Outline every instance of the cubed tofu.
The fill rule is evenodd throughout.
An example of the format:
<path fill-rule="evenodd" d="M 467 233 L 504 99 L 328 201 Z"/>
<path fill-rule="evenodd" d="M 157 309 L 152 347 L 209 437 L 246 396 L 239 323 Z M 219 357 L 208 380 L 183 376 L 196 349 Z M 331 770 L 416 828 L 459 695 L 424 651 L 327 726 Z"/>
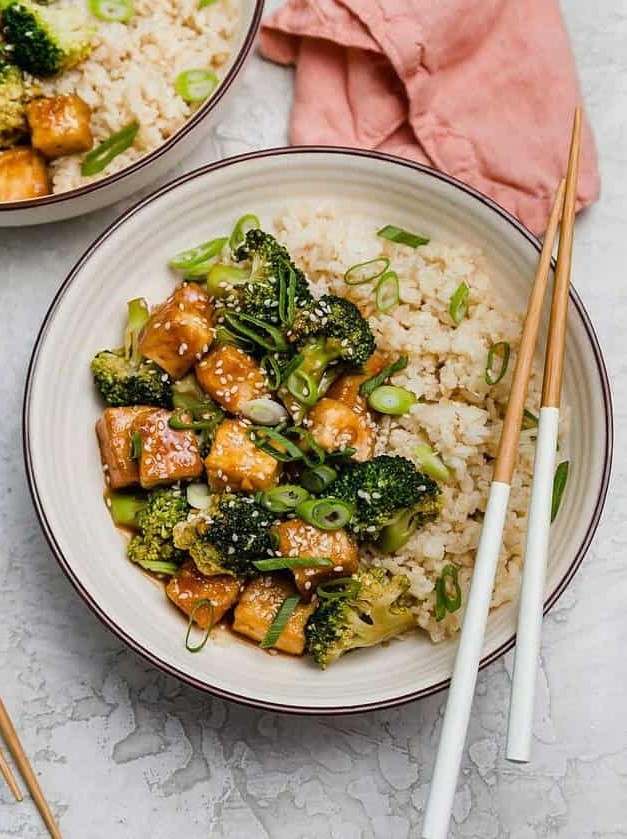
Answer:
<path fill-rule="evenodd" d="M 333 531 L 323 531 L 298 519 L 290 519 L 282 522 L 275 527 L 279 540 L 278 550 L 282 556 L 315 557 L 324 557 L 332 560 L 333 565 L 322 567 L 304 567 L 292 569 L 296 586 L 302 595 L 309 600 L 321 582 L 331 577 L 341 577 L 350 576 L 358 570 L 358 546 L 343 530 Z"/>
<path fill-rule="evenodd" d="M 339 401 L 359 412 L 367 410 L 367 399 L 359 394 L 359 389 L 363 383 L 381 371 L 386 363 L 386 359 L 380 355 L 372 355 L 364 365 L 363 373 L 347 374 L 341 376 L 333 382 L 326 395 L 328 397 Z"/>
<path fill-rule="evenodd" d="M 376 426 L 368 411 L 358 411 L 335 399 L 325 397 L 318 402 L 307 415 L 306 426 L 320 446 L 327 451 L 333 451 L 351 447 L 356 450 L 352 457 L 355 461 L 365 461 L 371 459 L 374 453 L 376 438 Z"/>
<path fill-rule="evenodd" d="M 31 142 L 34 148 L 38 150 L 49 160 L 62 156 L 81 153 L 90 150 L 93 144 L 93 137 L 90 125 L 91 109 L 81 97 L 75 94 L 36 99 L 27 106 L 27 118 L 31 133 Z"/>
<path fill-rule="evenodd" d="M 201 387 L 207 393 L 226 410 L 232 413 L 240 413 L 242 405 L 251 400 L 268 395 L 264 375 L 256 360 L 237 347 L 227 344 L 218 344 L 195 366 L 196 376 Z"/>
<path fill-rule="evenodd" d="M 50 194 L 51 187 L 45 160 L 38 152 L 28 147 L 17 147 L 0 153 L 0 202 L 16 201 L 39 197 Z"/>
<path fill-rule="evenodd" d="M 218 428 L 209 453 L 205 460 L 205 464 L 209 486 L 215 491 L 248 491 L 265 490 L 275 485 L 279 475 L 279 464 L 276 459 L 257 448 L 249 436 L 249 425 L 239 420 L 227 419 L 222 422 Z"/>
<path fill-rule="evenodd" d="M 206 606 L 199 606 L 194 615 L 194 621 L 203 629 L 215 625 L 236 602 L 240 593 L 240 582 L 231 575 L 219 575 L 207 577 L 200 573 L 192 561 L 188 561 L 173 575 L 166 587 L 166 594 L 174 604 L 189 616 L 197 602 L 204 599 L 210 600 L 213 606 L 213 610 Z"/>
<path fill-rule="evenodd" d="M 276 575 L 265 575 L 253 579 L 244 589 L 234 612 L 233 630 L 258 642 L 263 640 L 283 601 L 287 596 L 295 594 L 296 590 L 289 578 Z M 302 655 L 305 647 L 305 625 L 314 608 L 309 604 L 299 604 L 292 613 L 277 641 L 273 646 L 277 649 L 295 655 Z"/>
<path fill-rule="evenodd" d="M 142 355 L 150 359 L 165 370 L 175 379 L 182 377 L 207 353 L 213 340 L 212 319 L 213 312 L 209 297 L 201 287 L 194 283 L 182 283 L 166 301 L 155 309 L 143 330 L 139 342 L 139 350 Z"/>
<path fill-rule="evenodd" d="M 131 458 L 131 436 L 137 420 L 141 417 L 151 414 L 154 408 L 132 407 L 105 408 L 103 415 L 96 424 L 96 430 L 99 442 L 102 462 L 107 484 L 114 490 L 116 490 L 139 483 L 139 468 L 138 461 Z"/>
<path fill-rule="evenodd" d="M 168 422 L 173 413 L 163 409 L 153 409 L 148 413 L 141 414 L 133 425 L 133 433 L 141 434 L 142 444 L 139 460 L 139 479 L 141 486 L 147 489 L 163 484 L 200 477 L 204 471 L 197 441 L 193 431 L 171 429 Z"/>

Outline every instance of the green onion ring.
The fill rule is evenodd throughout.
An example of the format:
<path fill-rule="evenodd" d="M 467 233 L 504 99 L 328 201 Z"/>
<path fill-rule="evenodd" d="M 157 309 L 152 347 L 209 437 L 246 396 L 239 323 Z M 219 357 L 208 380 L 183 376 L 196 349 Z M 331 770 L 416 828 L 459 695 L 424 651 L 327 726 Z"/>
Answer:
<path fill-rule="evenodd" d="M 447 564 L 442 570 L 441 574 L 436 583 L 436 602 L 435 615 L 436 621 L 440 621 L 444 618 L 446 611 L 452 613 L 458 610 L 461 606 L 461 589 L 458 580 L 458 572 L 456 567 L 451 564 Z M 447 592 L 447 578 L 449 578 L 453 587 L 454 592 L 452 596 Z"/>
<path fill-rule="evenodd" d="M 300 486 L 291 484 L 285 484 L 262 493 L 261 494 L 259 503 L 272 512 L 279 513 L 287 513 L 293 511 L 300 503 L 308 498 L 309 494 L 307 490 Z"/>
<path fill-rule="evenodd" d="M 130 457 L 133 461 L 139 459 L 143 449 L 143 441 L 141 433 L 136 432 L 131 435 L 130 448 Z"/>
<path fill-rule="evenodd" d="M 499 383 L 506 374 L 510 358 L 511 348 L 508 342 L 502 341 L 491 345 L 489 350 L 487 360 L 485 372 L 485 380 L 488 385 L 495 385 Z M 493 372 L 493 367 L 495 356 L 500 356 L 501 360 L 501 365 L 498 371 Z"/>
<path fill-rule="evenodd" d="M 174 84 L 176 93 L 187 103 L 191 103 L 204 100 L 208 98 L 219 84 L 219 80 L 217 76 L 213 71 L 203 68 L 182 71 L 177 77 Z"/>
<path fill-rule="evenodd" d="M 284 599 L 276 614 L 263 639 L 260 644 L 261 649 L 265 649 L 274 646 L 278 640 L 289 620 L 292 614 L 300 602 L 300 595 L 290 595 Z"/>
<path fill-rule="evenodd" d="M 139 122 L 132 122 L 112 135 L 86 154 L 81 165 L 81 176 L 91 176 L 97 174 L 104 170 L 112 160 L 133 145 L 139 129 Z"/>
<path fill-rule="evenodd" d="M 221 252 L 227 241 L 227 237 L 223 237 L 213 239 L 191 248 L 178 252 L 168 261 L 168 265 L 173 268 L 180 270 L 190 269 L 211 259 Z"/>
<path fill-rule="evenodd" d="M 280 557 L 256 560 L 252 563 L 256 569 L 262 572 L 266 572 L 278 570 L 287 570 L 295 568 L 307 567 L 327 567 L 333 565 L 333 560 L 327 557 L 293 557 Z"/>
<path fill-rule="evenodd" d="M 190 414 L 185 408 L 178 408 L 174 412 L 168 421 L 169 427 L 175 430 L 193 430 L 195 431 L 213 428 L 220 421 L 220 417 L 212 417 L 211 419 L 197 420 L 187 420 L 183 419 L 184 414 Z"/>
<path fill-rule="evenodd" d="M 256 447 L 275 458 L 277 460 L 283 462 L 289 462 L 303 459 L 303 452 L 296 444 L 274 428 L 265 426 L 251 426 L 249 429 L 249 437 Z M 280 448 L 271 444 L 272 443 L 278 444 Z"/>
<path fill-rule="evenodd" d="M 359 391 L 360 395 L 366 397 L 374 390 L 378 387 L 384 384 L 387 379 L 406 368 L 408 364 L 408 356 L 400 356 L 396 361 L 383 368 L 380 372 L 361 384 Z"/>
<path fill-rule="evenodd" d="M 410 391 L 404 388 L 390 385 L 383 385 L 376 388 L 370 394 L 368 398 L 368 404 L 376 411 L 384 414 L 397 416 L 407 413 L 417 401 L 415 395 Z"/>
<path fill-rule="evenodd" d="M 399 301 L 399 279 L 397 273 L 393 271 L 388 271 L 382 275 L 377 284 L 375 295 L 377 310 L 382 313 L 386 313 L 396 305 Z"/>
<path fill-rule="evenodd" d="M 417 465 L 420 470 L 435 480 L 446 481 L 450 478 L 450 472 L 442 460 L 433 450 L 430 446 L 421 444 L 415 447 L 414 452 L 414 456 L 417 462 Z"/>
<path fill-rule="evenodd" d="M 451 298 L 449 306 L 449 313 L 455 325 L 458 326 L 466 315 L 468 310 L 469 302 L 469 288 L 466 283 L 462 282 L 457 288 Z"/>
<path fill-rule="evenodd" d="M 213 602 L 206 597 L 197 601 L 194 605 L 190 613 L 185 641 L 185 646 L 188 651 L 192 653 L 200 652 L 206 644 L 212 629 L 213 619 L 215 611 L 215 607 Z M 210 616 L 207 628 L 201 642 L 197 645 L 193 646 L 190 645 L 190 637 L 193 626 L 193 621 L 198 610 L 203 607 L 209 607 L 210 611 Z"/>
<path fill-rule="evenodd" d="M 350 521 L 353 511 L 349 505 L 339 499 L 327 497 L 322 499 L 314 498 L 308 499 L 300 503 L 295 510 L 297 516 L 306 522 L 322 530 L 329 531 L 339 530 Z"/>
<path fill-rule="evenodd" d="M 359 581 L 352 577 L 341 577 L 325 581 L 317 587 L 317 595 L 322 599 L 332 600 L 339 599 L 353 599 L 357 597 L 361 587 Z"/>
<path fill-rule="evenodd" d="M 409 232 L 392 225 L 387 225 L 377 232 L 377 235 L 395 243 L 407 245 L 413 248 L 428 244 L 430 239 L 420 235 Z"/>
<path fill-rule="evenodd" d="M 363 262 L 355 264 L 348 268 L 344 275 L 344 282 L 348 285 L 358 285 L 374 281 L 383 275 L 389 267 L 390 263 L 389 257 L 382 256 Z M 365 271 L 369 266 L 373 266 L 370 272 Z"/>
<path fill-rule="evenodd" d="M 245 214 L 240 217 L 235 224 L 229 240 L 229 245 L 232 252 L 235 252 L 239 247 L 245 243 L 246 239 L 246 235 L 249 230 L 255 229 L 259 229 L 261 225 L 258 217 L 253 214 Z"/>
<path fill-rule="evenodd" d="M 135 12 L 134 6 L 132 0 L 89 0 L 89 8 L 92 14 L 99 19 L 106 22 L 117 22 L 124 23 L 131 19 Z"/>
<path fill-rule="evenodd" d="M 554 521 L 558 514 L 568 477 L 569 469 L 569 461 L 563 461 L 558 466 L 555 473 L 554 478 L 552 494 L 551 513 L 551 523 Z"/>
<path fill-rule="evenodd" d="M 302 486 L 312 494 L 318 494 L 328 487 L 336 479 L 338 474 L 336 470 L 327 464 L 320 464 L 320 465 L 304 470 L 301 476 L 301 480 Z"/>
<path fill-rule="evenodd" d="M 286 386 L 290 394 L 301 404 L 309 407 L 313 406 L 317 403 L 319 396 L 318 384 L 309 372 L 296 368 L 289 376 L 286 382 Z"/>
<path fill-rule="evenodd" d="M 281 381 L 281 369 L 278 361 L 272 353 L 269 353 L 262 357 L 259 363 L 266 380 L 266 385 L 270 390 L 275 391 L 279 388 Z"/>

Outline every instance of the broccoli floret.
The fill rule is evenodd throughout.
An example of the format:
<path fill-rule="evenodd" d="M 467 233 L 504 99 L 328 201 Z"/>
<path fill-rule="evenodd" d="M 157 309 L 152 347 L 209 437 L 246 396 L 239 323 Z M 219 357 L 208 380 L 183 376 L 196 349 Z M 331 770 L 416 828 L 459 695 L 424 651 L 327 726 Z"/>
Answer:
<path fill-rule="evenodd" d="M 0 7 L 2 11 L 2 29 L 5 40 L 12 48 L 12 57 L 15 63 L 24 70 L 36 76 L 47 77 L 56 75 L 75 66 L 90 54 L 92 47 L 91 42 L 95 29 L 86 25 L 85 17 L 77 7 L 46 7 L 28 0 L 4 0 Z"/>
<path fill-rule="evenodd" d="M 150 316 L 145 299 L 139 298 L 128 302 L 128 315 L 124 347 L 116 350 L 106 350 L 98 352 L 90 364 L 94 381 L 104 400 L 109 406 L 150 405 L 166 408 L 172 407 L 172 380 L 167 373 L 151 361 L 142 359 L 138 349 L 139 334 Z"/>
<path fill-rule="evenodd" d="M 382 550 L 389 553 L 394 552 L 404 545 L 415 530 L 437 517 L 441 505 L 440 491 L 436 482 L 424 473 L 419 472 L 411 461 L 399 456 L 381 455 L 369 461 L 347 465 L 325 491 L 325 495 L 335 497 L 350 504 L 355 511 L 347 527 L 359 538 L 373 542 Z"/>
<path fill-rule="evenodd" d="M 174 408 L 183 410 L 189 414 L 194 425 L 200 453 L 203 459 L 208 456 L 217 428 L 224 418 L 225 413 L 199 385 L 194 372 L 189 374 L 172 385 L 172 403 Z"/>
<path fill-rule="evenodd" d="M 187 502 L 185 494 L 178 486 L 154 489 L 146 494 L 111 494 L 111 512 L 116 523 L 131 526 L 139 532 L 129 542 L 127 556 L 134 562 L 150 570 L 157 570 L 153 563 L 179 563 L 186 555 L 175 547 L 173 539 L 173 528 L 180 522 L 186 519 L 190 508 Z"/>
<path fill-rule="evenodd" d="M 26 107 L 28 96 L 21 69 L 15 65 L 0 60 L 0 149 L 16 144 L 27 132 Z"/>
<path fill-rule="evenodd" d="M 330 600 L 321 600 L 306 624 L 306 650 L 323 670 L 345 653 L 356 648 L 374 646 L 413 628 L 416 624 L 415 617 L 408 606 L 403 603 L 402 599 L 409 589 L 409 579 L 404 575 L 389 576 L 382 568 L 372 568 L 354 575 L 359 585 L 354 595 Z"/>
<path fill-rule="evenodd" d="M 273 522 L 271 516 L 266 509 L 257 503 L 253 497 L 241 494 L 224 494 L 215 496 L 214 502 L 206 513 L 193 520 L 180 525 L 175 530 L 174 541 L 177 548 L 188 551 L 200 571 L 207 576 L 216 574 L 247 575 L 257 573 L 251 561 L 270 556 L 275 544 L 270 528 Z"/>
<path fill-rule="evenodd" d="M 292 336 L 302 357 L 301 361 L 292 371 L 287 379 L 285 391 L 302 405 L 311 406 L 324 394 L 334 379 L 346 366 L 361 367 L 375 351 L 375 340 L 369 325 L 356 306 L 347 299 L 331 295 L 324 295 L 307 307 L 298 310 L 292 326 Z"/>
<path fill-rule="evenodd" d="M 292 314 L 302 307 L 311 303 L 312 297 L 305 275 L 295 265 L 286 249 L 278 243 L 274 237 L 257 228 L 247 231 L 245 242 L 233 253 L 237 262 L 250 261 L 250 270 L 228 270 L 228 266 L 217 266 L 209 273 L 208 290 L 211 295 L 220 299 L 221 305 L 258 318 L 268 324 L 290 326 Z M 290 293 L 293 297 L 293 303 L 289 306 Z"/>

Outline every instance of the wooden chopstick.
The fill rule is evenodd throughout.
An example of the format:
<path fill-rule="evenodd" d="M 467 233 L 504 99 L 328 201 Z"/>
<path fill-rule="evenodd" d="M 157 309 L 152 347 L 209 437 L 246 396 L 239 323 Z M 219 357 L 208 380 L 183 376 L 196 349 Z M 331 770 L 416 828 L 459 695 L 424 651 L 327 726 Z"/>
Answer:
<path fill-rule="evenodd" d="M 0 731 L 12 756 L 39 811 L 51 837 L 55 839 L 62 839 L 62 837 L 51 810 L 42 792 L 35 774 L 28 760 L 2 699 L 0 697 Z"/>
<path fill-rule="evenodd" d="M 10 766 L 2 750 L 0 748 L 0 771 L 4 777 L 10 789 L 17 801 L 23 801 L 23 796 Z"/>
<path fill-rule="evenodd" d="M 465 742 L 483 644 L 510 493 L 510 485 L 521 428 L 524 405 L 539 328 L 543 302 L 548 282 L 553 245 L 564 198 L 564 185 L 562 181 L 558 186 L 530 298 L 511 390 L 490 490 L 452 677 L 422 832 L 422 839 L 446 839 Z"/>
<path fill-rule="evenodd" d="M 510 705 L 506 756 L 509 761 L 526 763 L 530 759 L 533 730 L 533 720 L 538 663 L 540 651 L 544 593 L 551 521 L 552 495 L 559 426 L 559 412 L 562 384 L 574 230 L 581 137 L 581 108 L 575 114 L 571 143 L 563 214 L 546 352 L 541 406 L 539 416 L 533 479 L 527 524 L 527 534 L 518 619 L 517 639 Z"/>

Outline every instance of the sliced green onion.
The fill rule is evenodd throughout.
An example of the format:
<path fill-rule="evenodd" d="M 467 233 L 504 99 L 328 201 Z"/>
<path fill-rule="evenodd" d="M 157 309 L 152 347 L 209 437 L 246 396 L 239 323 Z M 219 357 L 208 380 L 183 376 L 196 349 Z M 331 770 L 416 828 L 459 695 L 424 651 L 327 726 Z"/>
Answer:
<path fill-rule="evenodd" d="M 295 510 L 297 516 L 306 522 L 322 530 L 329 531 L 339 530 L 350 521 L 353 511 L 349 505 L 339 499 L 328 497 L 323 499 L 311 498 L 300 503 Z"/>
<path fill-rule="evenodd" d="M 102 142 L 85 156 L 81 165 L 81 175 L 86 176 L 91 176 L 99 173 L 105 169 L 112 160 L 133 145 L 139 129 L 139 123 L 132 122 Z"/>
<path fill-rule="evenodd" d="M 173 413 L 168 422 L 169 427 L 175 430 L 190 430 L 197 431 L 214 428 L 221 421 L 221 416 L 217 415 L 206 419 L 196 420 L 185 420 L 183 417 L 190 414 L 185 408 L 178 408 Z"/>
<path fill-rule="evenodd" d="M 511 348 L 508 342 L 502 341 L 492 345 L 489 350 L 487 360 L 485 372 L 485 380 L 488 385 L 495 385 L 501 381 L 506 374 L 510 358 Z M 500 366 L 496 371 L 494 368 L 495 358 L 500 360 Z"/>
<path fill-rule="evenodd" d="M 563 461 L 558 466 L 555 473 L 552 492 L 551 515 L 551 523 L 555 520 L 559 511 L 563 494 L 566 486 L 569 470 L 569 461 Z"/>
<path fill-rule="evenodd" d="M 300 602 L 300 595 L 290 595 L 284 599 L 264 637 L 260 644 L 261 649 L 265 649 L 273 646 L 278 640 L 288 622 L 290 617 Z"/>
<path fill-rule="evenodd" d="M 206 598 L 199 600 L 195 603 L 189 616 L 188 626 L 185 641 L 185 646 L 188 651 L 192 653 L 196 653 L 202 650 L 206 644 L 211 633 L 215 608 L 213 602 Z M 192 630 L 195 616 L 199 609 L 207 606 L 210 610 L 210 615 L 207 627 L 200 643 L 194 646 L 190 645 L 190 637 Z"/>
<path fill-rule="evenodd" d="M 320 465 L 303 471 L 301 478 L 302 485 L 305 489 L 314 494 L 318 494 L 328 487 L 337 477 L 337 471 L 331 467 L 325 464 Z"/>
<path fill-rule="evenodd" d="M 219 80 L 217 76 L 213 71 L 206 69 L 190 69 L 179 74 L 176 79 L 174 85 L 176 93 L 183 98 L 185 102 L 190 103 L 200 101 L 207 99 L 219 84 Z"/>
<path fill-rule="evenodd" d="M 299 446 L 283 434 L 273 428 L 265 426 L 251 426 L 249 429 L 249 437 L 256 447 L 275 458 L 277 460 L 283 462 L 289 462 L 303 459 L 303 453 Z"/>
<path fill-rule="evenodd" d="M 414 450 L 414 456 L 420 470 L 435 480 L 446 481 L 450 478 L 450 472 L 440 457 L 427 445 L 420 444 Z"/>
<path fill-rule="evenodd" d="M 382 313 L 388 312 L 392 308 L 399 302 L 399 279 L 397 273 L 393 271 L 388 271 L 382 275 L 378 282 L 376 289 L 375 296 L 377 310 Z"/>
<path fill-rule="evenodd" d="M 326 459 L 337 459 L 348 458 L 355 454 L 357 450 L 353 447 L 346 447 L 346 448 L 326 453 Z"/>
<path fill-rule="evenodd" d="M 248 353 L 254 352 L 257 348 L 254 342 L 234 333 L 222 324 L 221 324 L 216 327 L 214 339 L 215 343 L 220 344 L 227 344 L 239 347 L 240 348 Z"/>
<path fill-rule="evenodd" d="M 199 0 L 198 6 L 198 10 L 209 6 L 214 4 L 219 1 L 217 0 Z"/>
<path fill-rule="evenodd" d="M 135 10 L 132 0 L 89 0 L 89 8 L 92 14 L 99 19 L 108 22 L 127 22 L 134 14 Z"/>
<path fill-rule="evenodd" d="M 300 503 L 308 498 L 309 494 L 306 489 L 297 485 L 286 484 L 274 488 L 261 494 L 260 503 L 269 510 L 276 513 L 287 513 L 293 511 Z"/>
<path fill-rule="evenodd" d="M 437 622 L 443 619 L 447 611 L 452 613 L 458 610 L 461 606 L 461 589 L 458 580 L 458 572 L 455 566 L 448 564 L 443 569 L 436 583 L 436 600 L 435 617 Z M 452 594 L 448 593 L 451 586 L 453 590 Z"/>
<path fill-rule="evenodd" d="M 324 462 L 326 455 L 324 450 L 317 442 L 310 431 L 298 426 L 294 426 L 286 430 L 289 434 L 294 434 L 302 440 L 308 448 L 302 454 L 303 460 L 308 467 L 316 467 Z"/>
<path fill-rule="evenodd" d="M 408 360 L 407 356 L 400 356 L 396 361 L 383 368 L 380 372 L 361 384 L 359 391 L 360 395 L 366 397 L 370 395 L 375 389 L 384 384 L 387 379 L 406 368 L 408 364 Z"/>
<path fill-rule="evenodd" d="M 248 269 L 238 267 L 221 263 L 214 263 L 207 269 L 207 291 L 209 295 L 218 298 L 222 298 L 226 296 L 230 293 L 233 286 L 242 285 L 246 283 L 250 280 L 250 273 Z"/>
<path fill-rule="evenodd" d="M 261 369 L 264 374 L 266 382 L 266 386 L 271 390 L 276 391 L 279 387 L 281 382 L 282 374 L 281 368 L 277 359 L 274 354 L 270 353 L 262 357 L 259 363 Z"/>
<path fill-rule="evenodd" d="M 387 225 L 377 232 L 377 235 L 394 243 L 407 245 L 413 248 L 428 244 L 430 239 L 420 235 L 409 232 L 392 225 Z"/>
<path fill-rule="evenodd" d="M 313 406 L 317 403 L 319 396 L 319 392 L 318 385 L 312 375 L 305 371 L 297 368 L 288 377 L 286 383 L 287 390 L 301 404 L 309 407 Z"/>
<path fill-rule="evenodd" d="M 259 219 L 255 214 L 245 214 L 238 219 L 234 227 L 229 240 L 229 245 L 232 252 L 235 252 L 239 247 L 245 243 L 246 239 L 246 235 L 249 230 L 258 229 L 262 226 Z"/>
<path fill-rule="evenodd" d="M 401 415 L 407 413 L 417 401 L 415 395 L 411 392 L 404 388 L 390 385 L 383 385 L 374 389 L 368 397 L 368 402 L 371 408 L 380 413 L 391 415 Z"/>
<path fill-rule="evenodd" d="M 469 304 L 469 288 L 463 281 L 457 288 L 451 298 L 449 306 L 449 313 L 455 325 L 458 326 L 466 315 Z"/>
<path fill-rule="evenodd" d="M 176 253 L 168 262 L 169 266 L 178 270 L 182 270 L 191 269 L 200 264 L 204 264 L 220 253 L 228 240 L 225 236 L 220 238 L 216 238 L 196 246 Z"/>
<path fill-rule="evenodd" d="M 208 509 L 211 503 L 212 494 L 207 484 L 199 483 L 192 483 L 187 486 L 186 491 L 186 496 L 188 504 L 195 509 L 204 510 Z"/>
<path fill-rule="evenodd" d="M 131 434 L 130 457 L 133 460 L 137 460 L 141 455 L 143 447 L 142 435 L 138 432 Z"/>
<path fill-rule="evenodd" d="M 348 268 L 344 275 L 344 280 L 347 285 L 358 285 L 374 281 L 383 275 L 389 267 L 391 261 L 387 257 L 381 256 L 362 263 L 358 263 Z"/>
<path fill-rule="evenodd" d="M 317 587 L 317 594 L 320 598 L 329 600 L 342 599 L 355 599 L 359 593 L 360 584 L 357 579 L 350 577 L 341 577 L 325 581 Z"/>
<path fill-rule="evenodd" d="M 155 573 L 172 576 L 174 574 L 179 570 L 179 566 L 175 563 L 165 561 L 151 560 L 140 560 L 136 563 L 145 570 Z"/>
<path fill-rule="evenodd" d="M 538 417 L 529 410 L 525 409 L 523 414 L 522 427 L 523 430 L 527 430 L 538 427 L 539 420 Z"/>
<path fill-rule="evenodd" d="M 282 404 L 268 397 L 261 397 L 246 401 L 240 407 L 240 413 L 247 418 L 260 425 L 269 426 L 276 426 L 288 419 L 288 413 Z"/>
<path fill-rule="evenodd" d="M 256 569 L 262 572 L 266 572 L 278 570 L 286 570 L 303 567 L 325 567 L 333 565 L 333 560 L 327 557 L 279 557 L 257 560 L 252 563 Z"/>
<path fill-rule="evenodd" d="M 286 351 L 289 346 L 282 332 L 278 329 L 253 316 L 240 312 L 227 311 L 224 316 L 226 322 L 234 332 L 248 338 L 267 350 L 276 351 Z"/>

